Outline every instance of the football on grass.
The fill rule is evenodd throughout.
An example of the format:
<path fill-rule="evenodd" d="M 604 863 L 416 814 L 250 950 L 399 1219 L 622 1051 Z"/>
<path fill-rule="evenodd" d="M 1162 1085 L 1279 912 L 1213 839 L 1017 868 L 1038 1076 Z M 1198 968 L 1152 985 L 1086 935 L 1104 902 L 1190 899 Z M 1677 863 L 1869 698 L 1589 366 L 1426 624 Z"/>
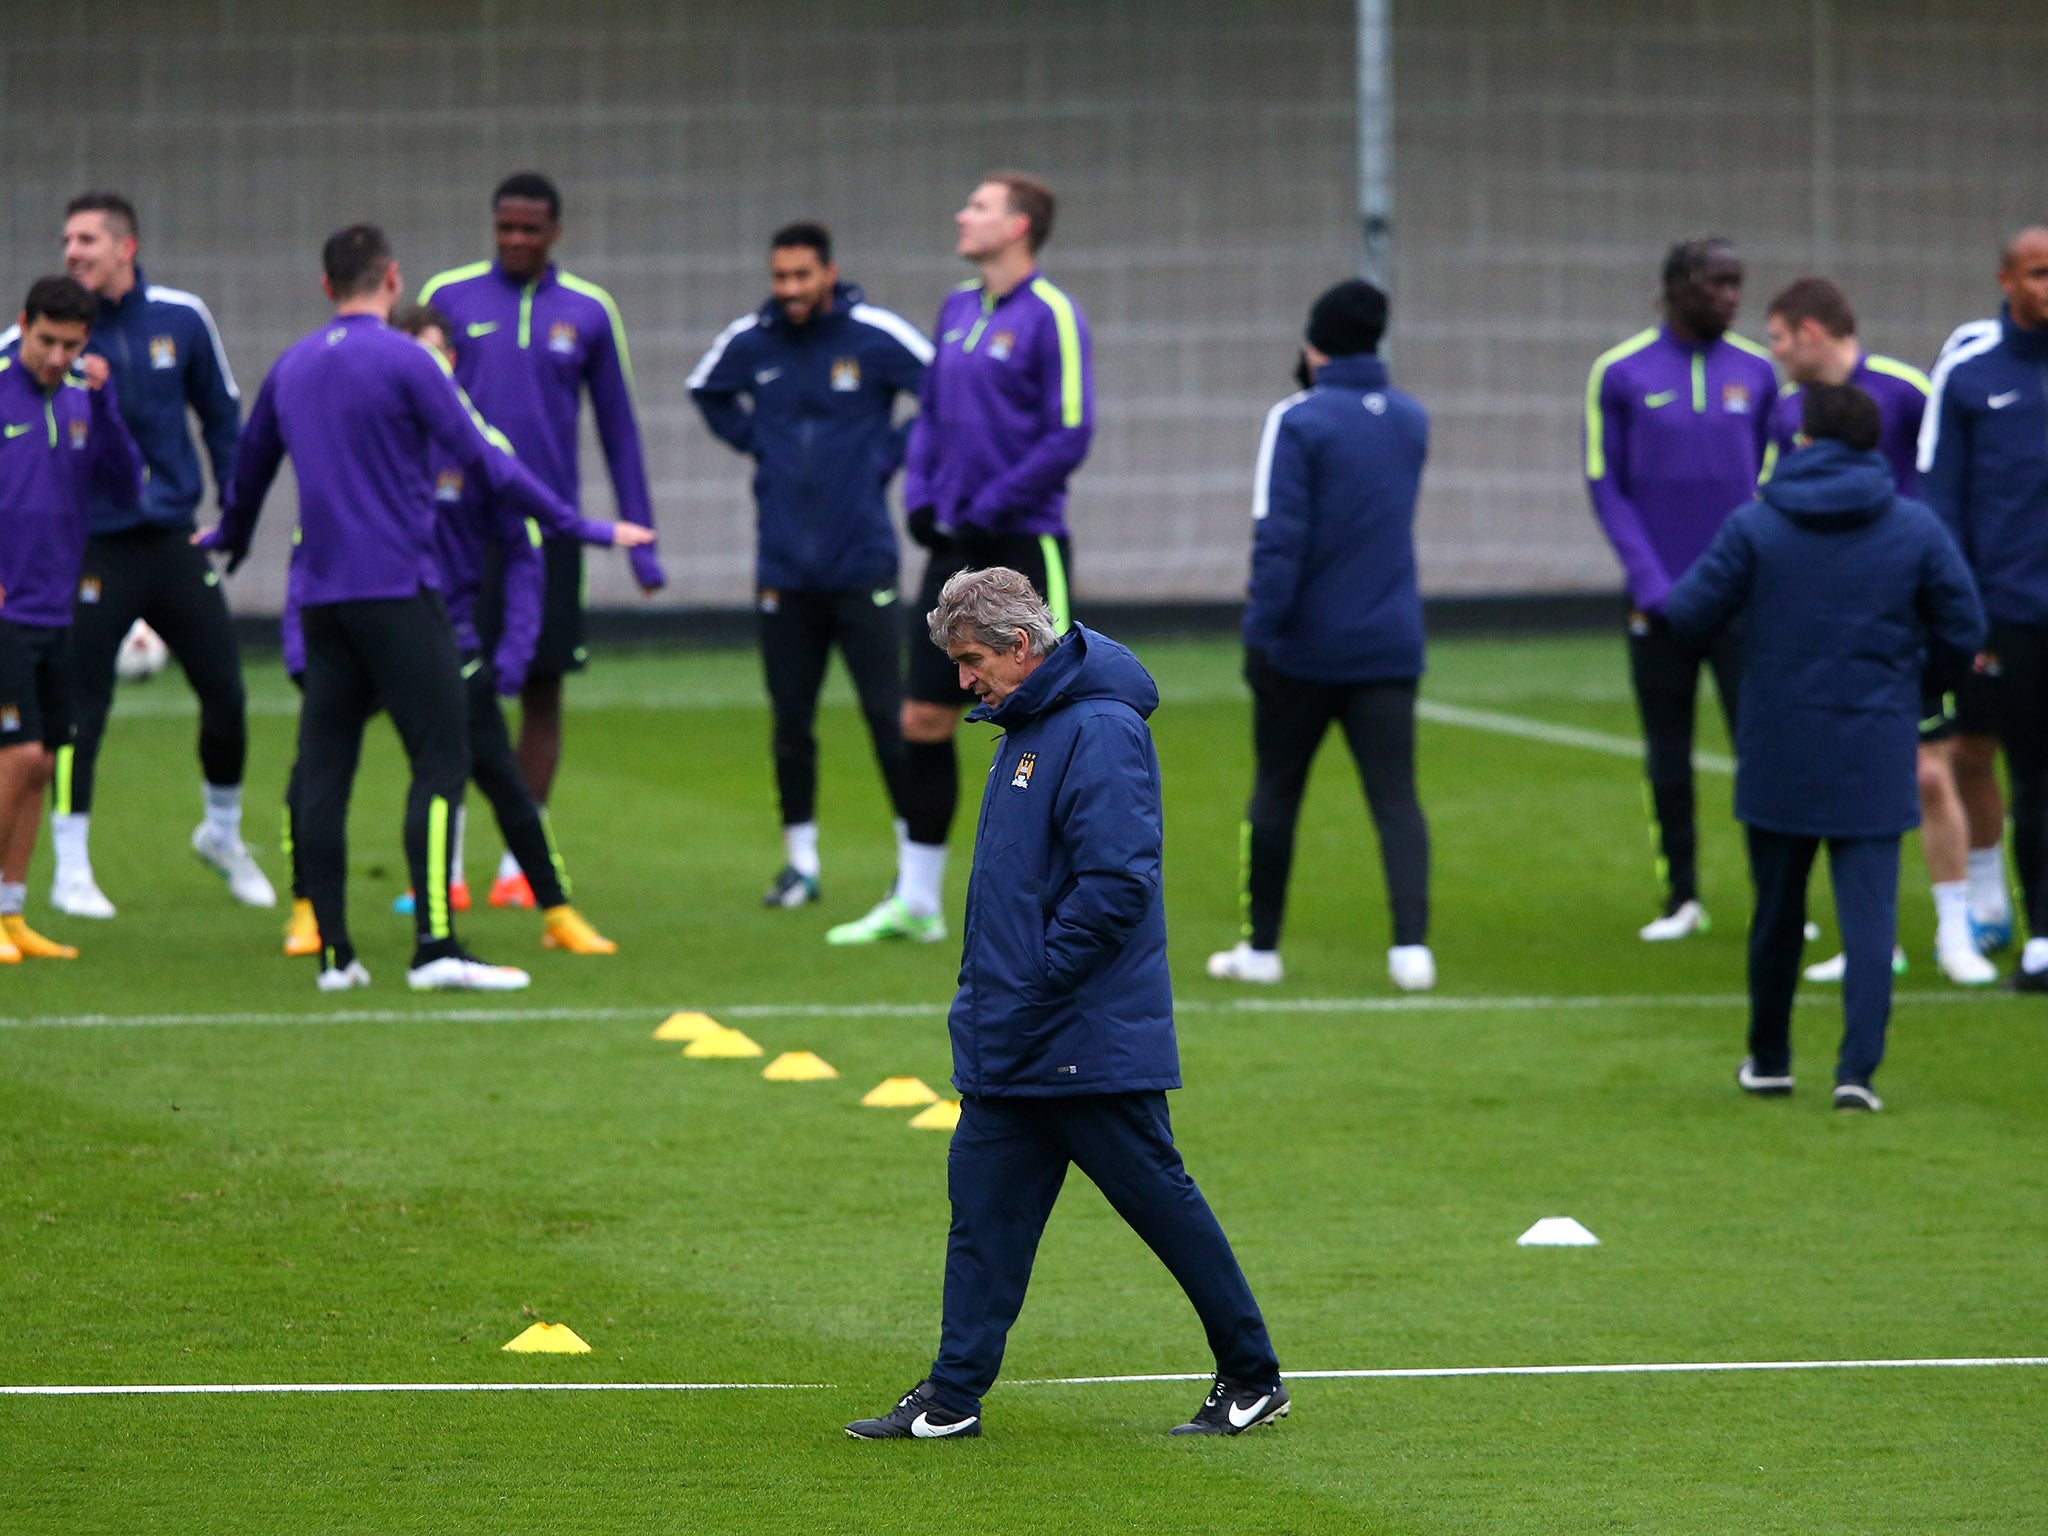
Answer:
<path fill-rule="evenodd" d="M 151 679 L 165 669 L 169 658 L 168 647 L 161 637 L 145 622 L 138 618 L 124 638 L 117 653 L 116 664 L 117 677 L 125 683 Z"/>

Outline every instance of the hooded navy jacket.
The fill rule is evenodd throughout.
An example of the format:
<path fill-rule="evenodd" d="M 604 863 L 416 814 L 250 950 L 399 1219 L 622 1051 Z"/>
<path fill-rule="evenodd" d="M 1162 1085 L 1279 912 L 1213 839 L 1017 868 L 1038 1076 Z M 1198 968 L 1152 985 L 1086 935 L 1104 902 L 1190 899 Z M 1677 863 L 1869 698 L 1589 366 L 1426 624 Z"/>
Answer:
<path fill-rule="evenodd" d="M 123 420 L 143 455 L 148 471 L 138 496 L 123 497 L 96 488 L 90 502 L 90 531 L 97 535 L 145 526 L 190 530 L 205 487 L 187 416 L 188 408 L 197 414 L 213 473 L 217 500 L 231 479 L 240 426 L 240 395 L 213 318 L 205 303 L 192 293 L 152 284 L 138 264 L 132 288 L 118 301 L 99 300 L 86 350 L 107 360 Z M 19 329 L 11 326 L 0 338 L 0 345 L 10 356 L 18 352 Z"/>
<path fill-rule="evenodd" d="M 1000 708 L 979 707 L 967 718 L 990 721 L 1004 730 L 985 789 L 968 892 L 959 987 L 950 1015 L 956 1089 L 977 1096 L 1082 1095 L 1171 1089 L 1181 1086 L 1167 960 L 1161 867 L 1163 831 L 1159 766 L 1145 720 L 1159 703 L 1156 685 L 1134 655 L 1123 646 L 1078 624 Z"/>
<path fill-rule="evenodd" d="M 1255 473 L 1253 552 L 1243 633 L 1246 648 L 1263 651 L 1272 667 L 1290 676 L 1335 683 L 1408 680 L 1423 672 L 1423 631 L 1413 534 L 1414 514 L 1428 442 L 1428 417 L 1417 401 L 1389 387 L 1385 364 L 1373 355 L 1334 358 L 1317 370 L 1313 387 L 1277 404 L 1267 417 Z"/>
<path fill-rule="evenodd" d="M 1982 585 L 1984 605 L 1993 620 L 2048 626 L 2048 331 L 2016 327 L 2007 310 L 1997 319 L 1966 324 L 1951 336 L 1934 371 L 1920 438 L 1920 494 L 1945 521 Z"/>
<path fill-rule="evenodd" d="M 687 380 L 694 400 L 713 434 L 756 461 L 753 487 L 758 509 L 757 582 L 762 589 L 812 591 L 895 586 L 900 558 L 884 495 L 887 482 L 902 462 L 905 432 L 892 424 L 897 394 L 916 395 L 933 350 L 929 341 L 902 317 L 866 303 L 860 288 L 837 284 L 831 309 L 797 327 L 773 300 L 724 330 Z"/>
<path fill-rule="evenodd" d="M 1844 838 L 1898 836 L 1920 823 L 1915 769 L 1922 670 L 1931 649 L 1938 668 L 1956 673 L 1983 643 L 1986 626 L 1977 592 L 1953 540 L 1927 506 L 1896 496 L 1891 469 L 1881 454 L 1823 439 L 1787 457 L 1756 500 L 1733 512 L 1707 551 L 1674 589 L 1665 613 L 1676 634 L 1702 645 L 1739 610 L 1747 609 L 1737 729 L 1736 816 L 1751 827 L 1796 835 Z"/>

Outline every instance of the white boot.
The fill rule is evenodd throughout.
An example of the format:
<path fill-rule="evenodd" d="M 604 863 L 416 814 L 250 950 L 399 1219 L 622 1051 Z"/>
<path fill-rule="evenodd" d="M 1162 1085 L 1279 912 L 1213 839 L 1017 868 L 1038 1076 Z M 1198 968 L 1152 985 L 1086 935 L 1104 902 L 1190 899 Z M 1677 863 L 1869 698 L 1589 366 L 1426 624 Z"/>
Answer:
<path fill-rule="evenodd" d="M 1248 942 L 1241 942 L 1229 950 L 1212 954 L 1207 961 L 1207 974 L 1214 979 L 1275 985 L 1283 979 L 1283 967 L 1277 951 L 1261 951 L 1253 949 Z"/>
<path fill-rule="evenodd" d="M 1405 991 L 1415 992 L 1433 990 L 1437 980 L 1437 971 L 1432 952 L 1426 945 L 1393 946 L 1388 952 L 1388 973 L 1395 985 Z"/>

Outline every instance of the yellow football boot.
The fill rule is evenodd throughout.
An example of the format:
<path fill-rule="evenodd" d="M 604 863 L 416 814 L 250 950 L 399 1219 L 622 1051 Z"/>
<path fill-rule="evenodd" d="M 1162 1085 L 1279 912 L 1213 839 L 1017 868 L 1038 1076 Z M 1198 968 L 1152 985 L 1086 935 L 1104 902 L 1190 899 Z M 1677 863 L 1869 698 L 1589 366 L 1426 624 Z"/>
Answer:
<path fill-rule="evenodd" d="M 295 898 L 285 929 L 283 952 L 288 957 L 304 957 L 317 954 L 321 947 L 320 935 L 310 899 Z"/>
<path fill-rule="evenodd" d="M 581 914 L 567 903 L 547 909 L 544 915 L 542 942 L 544 948 L 564 950 L 572 954 L 607 955 L 617 953 L 618 945 L 597 932 Z"/>
<path fill-rule="evenodd" d="M 8 939 L 22 957 L 40 959 L 75 959 L 80 953 L 76 947 L 56 942 L 37 933 L 28 926 L 23 915 L 8 915 L 0 921 Z"/>

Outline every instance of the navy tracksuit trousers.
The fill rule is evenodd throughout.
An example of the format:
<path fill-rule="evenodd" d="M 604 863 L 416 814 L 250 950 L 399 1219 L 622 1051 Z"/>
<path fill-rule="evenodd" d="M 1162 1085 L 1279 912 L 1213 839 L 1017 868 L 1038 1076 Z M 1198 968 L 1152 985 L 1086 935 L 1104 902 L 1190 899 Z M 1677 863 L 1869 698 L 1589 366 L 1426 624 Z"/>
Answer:
<path fill-rule="evenodd" d="M 1009 1331 L 1021 1309 L 1038 1243 L 1070 1164 L 1078 1165 L 1172 1273 L 1189 1297 L 1206 1331 L 1219 1375 L 1255 1385 L 1277 1384 L 1281 1375 L 1261 1314 L 1225 1235 L 1173 1145 L 1166 1095 L 1158 1091 L 1100 1095 L 1037 1097 L 963 1097 L 947 1163 L 952 1216 L 945 1274 L 941 1346 L 930 1375 L 935 1402 L 949 1412 L 975 1415 L 999 1371 Z"/>
<path fill-rule="evenodd" d="M 1882 1058 L 1891 1002 L 1893 949 L 1897 938 L 1898 836 L 1824 839 L 1747 827 L 1746 832 L 1756 899 L 1748 953 L 1751 1012 L 1748 1047 L 1759 1074 L 1788 1075 L 1791 1067 L 1791 1012 L 1801 964 L 1807 881 L 1821 842 L 1826 841 L 1845 962 L 1842 991 L 1845 1022 L 1835 1081 L 1868 1086 Z"/>

